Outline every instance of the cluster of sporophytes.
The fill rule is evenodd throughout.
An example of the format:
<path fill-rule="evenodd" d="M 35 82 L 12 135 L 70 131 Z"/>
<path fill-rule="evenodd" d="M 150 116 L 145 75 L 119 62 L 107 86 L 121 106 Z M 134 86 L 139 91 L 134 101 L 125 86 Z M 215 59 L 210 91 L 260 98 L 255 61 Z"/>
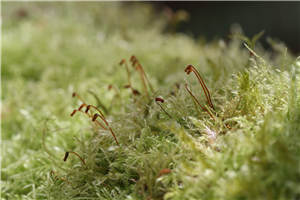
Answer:
<path fill-rule="evenodd" d="M 101 198 L 154 199 L 241 199 L 274 199 L 278 198 L 285 199 L 296 198 L 299 194 L 299 143 L 300 103 L 297 95 L 299 84 L 299 59 L 289 63 L 287 70 L 282 71 L 268 63 L 245 44 L 250 54 L 250 63 L 245 69 L 235 74 L 233 80 L 226 82 L 227 86 L 218 88 L 211 93 L 197 69 L 190 64 L 184 70 L 187 74 L 194 73 L 197 79 L 199 88 L 193 92 L 188 83 L 176 83 L 173 90 L 166 93 L 153 88 L 142 66 L 136 57 L 132 56 L 130 60 L 133 68 L 139 75 L 143 93 L 134 88 L 131 78 L 132 74 L 125 59 L 119 63 L 126 68 L 128 83 L 123 86 L 130 90 L 131 96 L 124 105 L 124 111 L 112 117 L 109 123 L 99 107 L 87 104 L 78 94 L 74 93 L 72 97 L 77 97 L 82 104 L 70 114 L 72 116 L 79 111 L 87 115 L 95 125 L 94 134 L 87 142 L 81 141 L 84 147 L 80 148 L 81 156 L 71 151 L 81 160 L 81 164 L 73 163 L 63 175 L 52 177 L 53 184 L 65 193 L 59 193 L 63 198 L 70 197 Z M 66 152 L 64 162 L 70 153 Z M 96 112 L 90 112 L 92 107 Z M 200 98 L 202 93 L 205 98 Z"/>
<path fill-rule="evenodd" d="M 3 135 L 5 155 L 1 177 L 2 197 L 8 199 L 297 199 L 300 194 L 300 137 L 299 133 L 300 115 L 299 81 L 300 60 L 290 55 L 282 45 L 269 40 L 275 51 L 265 51 L 255 42 L 261 33 L 251 39 L 239 35 L 227 43 L 222 40 L 201 44 L 184 35 L 163 34 L 160 25 L 149 30 L 126 30 L 118 35 L 112 27 L 106 27 L 111 35 L 105 35 L 105 41 L 98 39 L 81 43 L 74 38 L 82 38 L 82 32 L 91 36 L 98 33 L 97 27 L 103 27 L 102 23 L 85 33 L 81 26 L 90 20 L 87 13 L 82 13 L 87 19 L 77 24 L 71 23 L 75 15 L 68 9 L 70 24 L 59 25 L 59 20 L 53 22 L 56 32 L 63 26 L 65 41 L 58 36 L 50 39 L 49 49 L 59 46 L 62 53 L 50 52 L 43 54 L 44 32 L 52 33 L 52 27 L 44 24 L 52 21 L 39 18 L 36 22 L 24 21 L 18 29 L 10 28 L 10 35 L 4 31 L 6 41 L 4 45 L 5 50 L 4 71 L 6 84 L 3 89 L 8 95 L 4 97 L 4 131 L 21 131 L 22 135 Z M 29 42 L 36 44 L 37 52 L 28 52 Z M 45 69 L 32 67 L 33 63 L 53 67 Z M 19 30 L 27 36 L 18 41 Z M 32 28 L 31 37 L 23 31 Z M 78 45 L 86 51 L 77 53 Z M 14 40 L 24 49 L 17 49 Z M 66 68 L 55 67 L 62 63 Z M 63 53 L 74 58 L 62 57 Z M 34 75 L 29 77 L 28 70 Z M 85 65 L 84 70 L 78 65 Z M 20 67 L 7 68 L 12 65 Z M 102 45 L 95 47 L 94 43 Z"/>

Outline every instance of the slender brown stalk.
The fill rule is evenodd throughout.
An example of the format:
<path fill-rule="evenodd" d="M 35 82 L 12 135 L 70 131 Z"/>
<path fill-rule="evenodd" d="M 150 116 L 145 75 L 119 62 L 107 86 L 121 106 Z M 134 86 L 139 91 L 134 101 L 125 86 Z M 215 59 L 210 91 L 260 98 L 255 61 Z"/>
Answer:
<path fill-rule="evenodd" d="M 166 111 L 160 103 L 164 103 L 164 99 L 160 98 L 161 97 L 156 97 L 155 100 L 156 104 L 159 105 L 159 106 L 164 113 L 170 118 L 172 118 L 170 114 Z"/>
<path fill-rule="evenodd" d="M 50 176 L 56 179 L 59 179 L 69 184 L 71 184 L 67 179 L 62 177 L 58 177 L 57 173 L 55 171 L 51 170 L 50 172 Z"/>
<path fill-rule="evenodd" d="M 71 153 L 77 156 L 81 161 L 85 166 L 86 164 L 84 160 L 78 153 L 74 152 L 68 152 Z"/>
<path fill-rule="evenodd" d="M 99 112 L 100 116 L 100 117 L 104 122 L 105 120 L 104 114 L 101 112 L 101 110 L 97 108 L 97 107 L 92 105 L 88 105 L 85 112 L 86 112 L 87 114 L 90 109 L 91 108 L 92 108 Z"/>
<path fill-rule="evenodd" d="M 75 115 L 77 112 L 77 111 L 85 114 L 90 118 L 92 119 L 93 117 L 94 116 L 90 114 L 90 113 L 82 111 L 83 110 L 76 109 L 74 110 L 73 111 L 70 115 L 71 117 Z M 95 121 L 95 123 L 105 130 L 107 130 L 107 128 L 98 121 Z"/>
<path fill-rule="evenodd" d="M 96 123 L 98 125 L 105 130 L 109 130 L 113 136 L 118 146 L 119 144 L 119 143 L 115 135 L 115 134 L 110 126 L 101 110 L 99 109 L 95 106 L 91 105 L 87 105 L 84 103 L 80 105 L 78 109 L 73 110 L 73 111 L 70 115 L 71 117 L 75 115 L 77 111 L 80 112 L 85 113 L 88 117 L 92 119 L 92 121 Z M 77 94 L 75 93 L 73 93 L 72 97 L 76 97 L 78 98 L 83 102 L 82 98 Z M 107 127 L 106 127 L 97 120 L 96 121 L 97 117 L 100 117 L 103 122 L 104 122 Z M 64 160 L 64 161 L 67 160 L 68 156 L 69 153 L 73 153 L 76 154 L 76 152 L 66 152 L 66 154 Z M 92 109 L 91 108 L 95 109 L 98 113 L 94 114 L 88 112 Z M 83 106 L 84 107 L 86 107 L 86 110 L 84 111 L 82 111 Z M 78 153 L 77 156 L 79 156 Z"/>
<path fill-rule="evenodd" d="M 113 136 L 115 141 L 117 144 L 118 146 L 119 144 L 119 143 L 117 139 L 115 134 L 107 121 L 103 115 L 103 119 L 102 116 L 97 113 L 95 114 L 94 115 L 92 119 L 92 121 L 98 121 L 96 120 L 98 116 L 99 117 L 104 121 L 104 122 L 110 131 L 112 135 Z"/>
<path fill-rule="evenodd" d="M 150 88 L 151 92 L 154 92 L 154 90 L 151 83 L 146 75 L 146 74 L 142 66 L 140 64 L 143 75 L 147 82 Z"/>
<path fill-rule="evenodd" d="M 137 65 L 136 69 L 140 74 L 140 78 L 141 78 L 144 90 L 147 96 L 149 97 L 148 89 L 146 83 L 142 67 L 139 63 L 139 65 Z"/>
<path fill-rule="evenodd" d="M 201 107 L 202 109 L 203 110 L 209 114 L 211 118 L 215 120 L 213 116 L 208 110 L 209 109 L 207 109 L 203 106 L 201 105 L 197 99 L 193 94 L 190 89 L 189 89 L 187 84 L 185 84 L 185 88 L 192 97 L 195 103 Z"/>
<path fill-rule="evenodd" d="M 85 166 L 86 164 L 84 160 L 78 153 L 74 152 L 66 152 L 63 160 L 65 161 L 63 162 L 66 162 L 69 155 L 69 154 L 73 154 L 77 156 Z"/>
<path fill-rule="evenodd" d="M 96 107 L 92 105 L 88 105 L 85 112 L 88 113 L 88 110 L 89 112 L 90 108 L 93 108 L 99 112 L 99 114 L 97 113 L 93 115 L 92 120 L 92 121 L 100 123 L 100 122 L 96 120 L 98 116 L 99 117 L 101 118 L 101 119 L 105 124 L 111 133 L 115 140 L 118 146 L 119 144 L 119 143 L 117 139 L 115 134 L 110 126 L 102 112 Z"/>
<path fill-rule="evenodd" d="M 214 107 L 212 103 L 210 93 L 203 80 L 200 74 L 195 68 L 194 66 L 190 65 L 189 65 L 185 68 L 185 72 L 189 75 L 192 71 L 195 74 L 204 92 L 209 105 L 213 110 L 214 108 Z"/>
<path fill-rule="evenodd" d="M 108 90 L 114 90 L 115 92 L 115 96 L 121 97 L 119 96 L 121 96 L 119 91 L 117 87 L 114 85 L 110 84 L 109 86 L 108 84 Z"/>
<path fill-rule="evenodd" d="M 122 65 L 126 65 L 125 66 L 127 73 L 128 81 L 128 85 L 125 85 L 125 88 L 130 88 L 132 92 L 132 94 L 137 95 L 139 95 L 139 92 L 133 88 L 131 81 L 131 76 L 128 65 L 125 59 L 122 59 L 120 63 L 118 64 Z M 131 60 L 135 60 L 133 61 L 137 62 L 136 58 L 134 57 L 132 57 Z"/>
<path fill-rule="evenodd" d="M 131 76 L 128 65 L 125 59 L 122 59 L 120 63 L 121 67 L 122 65 L 126 65 L 125 66 L 127 73 L 128 81 L 128 85 L 132 88 L 131 80 Z"/>
<path fill-rule="evenodd" d="M 75 92 L 73 92 L 72 95 L 73 98 L 77 97 L 82 103 L 85 103 L 83 99 Z"/>
<path fill-rule="evenodd" d="M 154 90 L 151 83 L 146 75 L 146 74 L 142 66 L 138 60 L 133 54 L 130 59 L 130 61 L 133 67 L 139 72 L 141 80 L 142 80 L 143 86 L 146 93 L 148 97 L 149 97 L 147 85 L 147 83 L 152 93 L 154 92 Z"/>
<path fill-rule="evenodd" d="M 87 114 L 89 118 L 90 118 L 94 117 L 86 111 L 84 113 L 82 110 L 83 107 L 91 107 L 91 105 L 87 106 L 82 98 L 75 92 L 73 92 L 72 95 L 73 98 L 76 97 L 82 102 L 83 102 L 79 107 L 78 109 L 74 109 L 70 115 L 72 118 L 76 113 L 77 111 Z M 105 130 L 107 130 L 107 128 L 102 125 L 98 120 L 96 123 L 98 125 Z M 99 110 L 98 108 L 97 110 Z"/>

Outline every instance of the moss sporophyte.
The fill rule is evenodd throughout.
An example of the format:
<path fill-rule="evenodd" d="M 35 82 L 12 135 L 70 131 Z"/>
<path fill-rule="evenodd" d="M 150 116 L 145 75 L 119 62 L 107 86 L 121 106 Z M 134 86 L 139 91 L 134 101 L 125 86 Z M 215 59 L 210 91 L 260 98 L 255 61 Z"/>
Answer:
<path fill-rule="evenodd" d="M 204 92 L 209 106 L 214 110 L 214 107 L 211 98 L 210 93 L 200 74 L 196 69 L 196 68 L 191 65 L 188 65 L 185 69 L 184 71 L 189 75 L 192 71 L 195 74 Z M 185 83 L 185 88 L 188 92 L 192 98 L 195 104 L 196 105 L 197 105 L 203 110 L 208 113 L 210 117 L 214 120 L 216 120 L 215 119 L 210 111 L 205 106 L 201 105 L 197 98 L 195 96 L 189 88 L 187 83 L 186 85 Z"/>
<path fill-rule="evenodd" d="M 78 153 L 74 152 L 66 152 L 64 157 L 63 160 L 65 162 L 66 162 L 69 156 L 69 154 L 73 154 L 79 158 L 81 160 L 82 164 L 86 165 L 85 161 L 84 160 Z"/>
<path fill-rule="evenodd" d="M 131 56 L 130 61 L 132 65 L 132 66 L 135 70 L 139 72 L 141 81 L 142 81 L 143 87 L 145 94 L 149 97 L 148 89 L 147 88 L 146 81 L 147 79 L 149 85 L 150 83 L 145 75 L 145 73 L 141 65 L 139 63 L 139 62 L 135 56 Z M 131 81 L 131 75 L 126 59 L 122 59 L 119 64 L 122 66 L 123 65 L 125 66 L 127 74 L 128 82 L 128 84 L 123 87 L 126 88 L 131 89 L 133 95 L 136 96 L 141 94 L 138 90 L 133 87 Z M 139 64 L 140 66 L 139 67 L 135 67 L 136 64 Z M 149 86 L 153 89 L 151 85 Z"/>
<path fill-rule="evenodd" d="M 72 117 L 78 112 L 84 113 L 93 122 L 97 125 L 104 130 L 108 130 L 113 137 L 117 145 L 120 145 L 117 138 L 115 133 L 106 119 L 103 113 L 99 108 L 95 106 L 90 104 L 86 104 L 84 100 L 78 94 L 74 92 L 71 97 L 77 97 L 82 103 L 78 108 L 73 110 L 73 112 L 69 115 Z M 134 69 L 139 72 L 140 77 L 145 94 L 150 99 L 150 94 L 148 90 L 148 87 L 153 94 L 154 90 L 142 66 L 137 58 L 133 54 L 130 58 L 131 65 Z M 194 66 L 188 65 L 184 70 L 188 75 L 192 72 L 195 74 L 203 90 L 209 106 L 212 110 L 215 110 L 211 99 L 210 93 L 199 72 L 198 72 Z M 131 74 L 126 60 L 122 59 L 119 64 L 125 66 L 128 80 L 128 84 L 123 87 L 130 88 L 134 96 L 141 95 L 139 91 L 133 88 L 131 78 Z M 189 88 L 187 83 L 185 84 L 185 88 L 192 98 L 196 106 L 198 105 L 203 111 L 207 112 L 214 121 L 215 119 L 210 110 L 205 106 L 200 104 L 199 100 L 195 96 Z M 162 104 L 166 101 L 161 97 L 155 97 L 155 102 L 166 115 L 171 119 L 172 117 L 166 110 Z M 113 85 L 109 85 L 108 88 L 110 91 L 113 87 Z M 66 152 L 65 160 L 67 159 L 68 155 Z M 178 82 L 176 85 L 179 90 Z M 96 120 L 100 117 L 100 121 Z M 92 110 L 96 111 L 95 114 Z M 83 108 L 86 108 L 84 112 Z M 78 156 L 75 152 L 74 154 Z"/>
<path fill-rule="evenodd" d="M 107 121 L 104 115 L 101 111 L 100 109 L 99 109 L 95 106 L 91 105 L 87 105 L 83 100 L 77 93 L 73 93 L 72 97 L 76 97 L 83 102 L 79 107 L 78 109 L 72 110 L 74 111 L 70 114 L 72 118 L 78 111 L 81 112 L 85 114 L 94 122 L 103 129 L 105 130 L 109 130 L 113 137 L 117 145 L 119 145 L 119 143 L 117 139 L 115 134 Z M 105 123 L 103 124 L 97 120 L 98 117 Z M 93 113 L 91 110 L 91 108 L 97 111 L 99 113 Z M 86 107 L 86 110 L 83 112 L 82 109 L 84 107 Z"/>
<path fill-rule="evenodd" d="M 170 118 L 172 118 L 170 114 L 165 110 L 161 104 L 162 103 L 166 102 L 165 101 L 164 99 L 160 97 L 156 97 L 155 100 L 156 104 L 159 105 L 159 106 L 164 113 Z"/>
<path fill-rule="evenodd" d="M 190 65 L 188 65 L 185 69 L 184 71 L 189 75 L 192 71 L 195 74 L 204 92 L 209 105 L 213 110 L 214 108 L 214 107 L 211 100 L 210 93 L 203 80 L 200 74 L 195 68 L 194 66 Z"/>
<path fill-rule="evenodd" d="M 153 88 L 142 66 L 139 61 L 135 56 L 131 56 L 130 60 L 131 64 L 135 71 L 137 71 L 139 75 L 141 87 L 143 88 L 144 93 L 142 94 L 136 89 L 134 89 L 130 70 L 127 63 L 125 59 L 122 59 L 120 63 L 121 66 L 125 66 L 127 75 L 128 83 L 123 87 L 130 89 L 132 94 L 131 98 L 133 98 L 135 102 L 142 102 L 135 105 L 140 106 L 146 104 L 144 108 L 145 112 L 149 113 L 149 110 L 153 101 L 157 104 L 163 113 L 168 116 L 168 120 L 175 119 L 166 109 L 166 101 L 163 97 L 159 96 L 154 96 L 158 93 Z M 117 145 L 120 146 L 120 144 L 115 133 L 106 118 L 101 109 L 97 106 L 86 103 L 83 98 L 74 92 L 71 97 L 76 97 L 81 103 L 77 109 L 74 109 L 70 115 L 72 117 L 78 112 L 82 113 L 90 119 L 94 123 L 100 128 L 111 133 Z M 188 65 L 184 70 L 188 75 L 192 72 L 195 74 L 198 80 L 205 95 L 207 102 L 208 106 L 202 105 L 192 92 L 187 84 L 184 85 L 186 90 L 192 98 L 196 106 L 197 111 L 199 112 L 199 107 L 204 111 L 214 120 L 215 119 L 211 111 L 215 109 L 211 98 L 210 93 L 200 74 L 192 65 Z M 70 154 L 74 155 L 80 159 L 83 165 L 86 165 L 85 160 L 77 153 L 73 151 L 67 151 L 63 159 L 66 162 Z M 157 178 L 172 172 L 172 169 L 168 168 L 162 168 L 158 173 Z M 117 87 L 112 84 L 108 85 L 108 90 L 115 90 L 116 94 L 121 98 L 121 94 Z M 180 88 L 180 84 L 176 83 L 175 85 L 178 93 Z M 175 92 L 170 94 L 176 98 L 177 98 Z M 68 180 L 64 178 L 59 179 L 68 182 Z M 143 116 L 147 119 L 147 114 Z M 106 107 L 102 104 L 101 108 Z"/>
<path fill-rule="evenodd" d="M 170 33 L 164 13 L 160 14 L 150 7 L 139 3 L 126 6 L 117 2 L 115 6 L 108 4 L 52 4 L 42 6 L 32 3 L 24 5 L 9 3 L 3 4 L 3 37 L 3 77 L 6 84 L 3 84 L 3 128 L 2 143 L 1 196 L 5 199 L 145 199 L 151 200 L 226 199 L 299 199 L 300 133 L 299 129 L 300 109 L 299 87 L 300 58 L 294 54 L 280 41 L 267 41 L 269 49 L 265 50 L 262 44 L 254 45 L 261 33 L 251 39 L 236 36 L 229 40 L 217 39 L 210 42 L 199 41 L 184 34 Z M 242 30 L 236 26 L 229 30 L 233 34 L 242 34 Z M 16 13 L 24 8 L 29 15 L 21 18 Z M 70 90 L 69 99 L 65 96 Z M 132 57 L 130 52 L 137 52 Z"/>

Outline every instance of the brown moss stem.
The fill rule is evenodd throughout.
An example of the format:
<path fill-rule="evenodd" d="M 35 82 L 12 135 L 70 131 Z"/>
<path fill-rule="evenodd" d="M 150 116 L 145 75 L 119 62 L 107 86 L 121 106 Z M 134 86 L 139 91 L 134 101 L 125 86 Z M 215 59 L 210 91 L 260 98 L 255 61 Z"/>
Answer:
<path fill-rule="evenodd" d="M 212 103 L 210 93 L 200 74 L 196 69 L 194 66 L 190 65 L 188 65 L 185 69 L 185 71 L 189 76 L 190 72 L 193 72 L 196 76 L 204 92 L 209 105 L 213 110 L 214 108 L 214 107 Z"/>

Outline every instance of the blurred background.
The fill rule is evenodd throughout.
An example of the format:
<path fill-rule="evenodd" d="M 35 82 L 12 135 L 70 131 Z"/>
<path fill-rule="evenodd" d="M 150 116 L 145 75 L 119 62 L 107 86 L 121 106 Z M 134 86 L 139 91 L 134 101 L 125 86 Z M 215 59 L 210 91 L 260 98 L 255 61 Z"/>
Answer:
<path fill-rule="evenodd" d="M 231 26 L 235 24 L 239 24 L 247 36 L 250 37 L 263 30 L 265 31 L 264 37 L 270 36 L 275 39 L 278 39 L 285 43 L 292 52 L 296 54 L 300 52 L 300 2 L 199 2 L 181 2 L 164 1 L 160 2 L 151 2 L 158 9 L 164 9 L 169 8 L 174 11 L 185 10 L 189 15 L 188 19 L 177 27 L 177 31 L 184 32 L 194 36 L 194 37 L 203 36 L 207 39 L 210 40 L 220 37 L 225 37 L 229 35 Z M 265 41 L 264 45 L 267 49 L 268 47 Z"/>
<path fill-rule="evenodd" d="M 264 30 L 264 34 L 261 40 L 265 48 L 269 47 L 266 41 L 267 37 L 284 42 L 291 52 L 295 54 L 300 53 L 300 2 L 221 2 L 189 1 L 185 2 L 179 1 L 153 1 L 151 2 L 121 2 L 122 6 L 129 7 L 133 4 L 151 4 L 156 12 L 157 16 L 161 16 L 162 13 L 164 18 L 168 18 L 168 28 L 165 32 L 182 32 L 195 38 L 210 41 L 214 39 L 222 38 L 226 40 L 231 32 L 232 27 L 238 25 L 246 36 L 250 37 Z M 28 13 L 24 10 L 20 10 L 18 14 L 21 17 L 25 17 L 28 15 L 35 15 L 35 13 Z M 113 2 L 105 2 L 103 4 L 110 4 Z M 19 3 L 20 7 L 23 3 Z"/>

